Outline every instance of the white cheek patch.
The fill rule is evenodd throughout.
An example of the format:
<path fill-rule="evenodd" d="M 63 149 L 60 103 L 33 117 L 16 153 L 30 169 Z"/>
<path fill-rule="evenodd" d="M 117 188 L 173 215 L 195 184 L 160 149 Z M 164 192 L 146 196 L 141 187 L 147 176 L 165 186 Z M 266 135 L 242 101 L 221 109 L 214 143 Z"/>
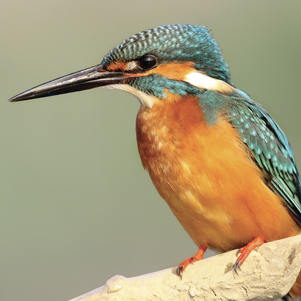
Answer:
<path fill-rule="evenodd" d="M 122 90 L 128 92 L 137 97 L 141 104 L 142 105 L 147 107 L 152 108 L 154 104 L 160 101 L 160 99 L 154 96 L 150 95 L 147 94 L 134 88 L 133 87 L 126 84 L 114 84 L 112 85 L 104 86 L 104 88 L 111 89 L 117 89 Z"/>
<path fill-rule="evenodd" d="M 205 89 L 217 91 L 223 93 L 229 94 L 233 91 L 235 91 L 235 88 L 225 82 L 224 81 L 213 78 L 203 73 L 196 71 L 194 71 L 186 75 L 184 80 L 192 85 L 197 87 L 201 89 Z"/>
<path fill-rule="evenodd" d="M 125 69 L 126 71 L 130 71 L 137 68 L 137 62 L 135 61 L 131 61 L 126 65 Z"/>

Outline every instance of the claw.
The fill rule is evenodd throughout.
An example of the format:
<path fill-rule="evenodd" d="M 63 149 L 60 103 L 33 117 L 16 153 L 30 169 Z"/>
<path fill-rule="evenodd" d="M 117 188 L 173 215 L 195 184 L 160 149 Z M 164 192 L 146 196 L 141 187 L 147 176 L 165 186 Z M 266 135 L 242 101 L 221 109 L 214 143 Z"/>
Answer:
<path fill-rule="evenodd" d="M 238 274 L 238 270 L 241 271 L 241 265 L 242 263 L 237 260 L 234 265 L 233 270 L 234 271 L 237 276 Z"/>
<path fill-rule="evenodd" d="M 256 236 L 252 241 L 245 246 L 240 249 L 236 252 L 236 256 L 240 255 L 239 256 L 235 263 L 233 268 L 234 272 L 238 275 L 238 270 L 241 270 L 241 266 L 251 252 L 253 250 L 257 247 L 261 245 L 265 242 L 264 238 L 260 236 Z"/>
<path fill-rule="evenodd" d="M 181 280 L 183 275 L 183 271 L 182 267 L 178 266 L 176 271 L 177 275 L 180 277 Z"/>
<path fill-rule="evenodd" d="M 177 275 L 182 279 L 183 273 L 189 264 L 194 264 L 192 263 L 200 260 L 203 259 L 203 256 L 207 248 L 207 247 L 200 246 L 198 251 L 194 257 L 190 257 L 186 259 L 181 263 L 179 265 L 176 271 Z"/>
<path fill-rule="evenodd" d="M 186 268 L 189 264 L 193 263 L 193 257 L 190 257 L 186 259 L 181 263 L 180 263 L 177 269 L 177 273 L 180 278 L 182 279 L 183 273 Z"/>

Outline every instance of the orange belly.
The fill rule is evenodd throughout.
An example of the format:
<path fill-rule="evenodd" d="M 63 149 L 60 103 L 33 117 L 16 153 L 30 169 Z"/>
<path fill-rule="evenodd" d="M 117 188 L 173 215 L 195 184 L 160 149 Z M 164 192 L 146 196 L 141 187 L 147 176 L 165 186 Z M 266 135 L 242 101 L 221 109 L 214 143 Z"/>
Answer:
<path fill-rule="evenodd" d="M 160 194 L 165 200 L 179 221 L 198 246 L 212 247 L 222 251 L 239 248 L 245 245 L 258 235 L 269 241 L 299 234 L 300 230 L 289 214 L 283 203 L 282 199 L 276 195 L 265 185 L 261 171 L 252 160 L 247 148 L 241 141 L 237 132 L 221 114 L 214 125 L 208 125 L 203 118 L 203 114 L 196 99 L 189 97 L 185 100 L 174 97 L 168 101 L 156 104 L 150 109 L 142 106 L 137 117 L 137 135 L 138 147 L 143 166 L 147 169 L 156 188 Z"/>

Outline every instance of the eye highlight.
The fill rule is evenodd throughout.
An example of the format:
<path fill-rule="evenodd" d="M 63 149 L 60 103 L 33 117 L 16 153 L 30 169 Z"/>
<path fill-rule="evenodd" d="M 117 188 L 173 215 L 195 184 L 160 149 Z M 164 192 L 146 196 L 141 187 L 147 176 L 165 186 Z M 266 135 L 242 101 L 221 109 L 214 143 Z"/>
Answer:
<path fill-rule="evenodd" d="M 157 58 L 153 55 L 145 55 L 140 58 L 139 57 L 138 63 L 139 67 L 144 70 L 149 70 L 153 68 L 157 65 Z"/>

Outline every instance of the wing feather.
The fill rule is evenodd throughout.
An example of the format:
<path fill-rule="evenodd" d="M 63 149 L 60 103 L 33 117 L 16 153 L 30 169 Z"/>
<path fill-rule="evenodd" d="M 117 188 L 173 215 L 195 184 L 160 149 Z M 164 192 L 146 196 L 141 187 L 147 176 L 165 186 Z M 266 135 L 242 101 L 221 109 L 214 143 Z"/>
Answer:
<path fill-rule="evenodd" d="M 249 98 L 247 94 L 238 90 L 237 94 L 231 95 L 231 100 L 232 104 L 228 112 L 228 118 L 232 125 L 236 128 L 245 144 L 250 150 L 254 160 L 264 173 L 264 179 L 269 188 L 284 199 L 286 205 L 296 222 L 301 226 L 301 195 L 300 178 L 293 155 L 292 149 L 285 135 L 278 125 L 273 119 L 260 105 Z"/>

